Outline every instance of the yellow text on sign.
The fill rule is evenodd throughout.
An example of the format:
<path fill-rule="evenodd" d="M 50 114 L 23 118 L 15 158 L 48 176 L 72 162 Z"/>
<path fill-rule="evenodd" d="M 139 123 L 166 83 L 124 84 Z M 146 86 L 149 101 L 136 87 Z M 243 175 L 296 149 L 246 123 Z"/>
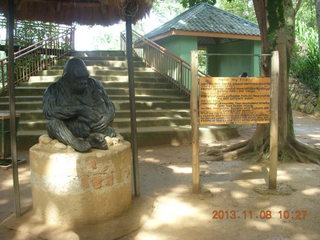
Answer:
<path fill-rule="evenodd" d="M 200 99 L 199 106 L 200 124 L 204 125 L 213 124 L 245 124 L 266 123 L 270 123 L 270 78 L 246 78 L 234 77 L 236 78 L 228 77 L 205 77 L 199 79 L 200 87 Z"/>

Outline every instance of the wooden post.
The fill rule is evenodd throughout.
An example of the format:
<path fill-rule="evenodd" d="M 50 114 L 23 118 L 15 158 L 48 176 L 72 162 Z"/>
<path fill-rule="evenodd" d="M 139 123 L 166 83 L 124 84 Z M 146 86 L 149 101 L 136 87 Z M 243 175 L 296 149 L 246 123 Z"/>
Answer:
<path fill-rule="evenodd" d="M 139 164 L 138 159 L 137 136 L 137 129 L 136 118 L 135 97 L 135 93 L 134 72 L 132 42 L 132 17 L 129 12 L 126 16 L 126 50 L 128 69 L 129 92 L 130 113 L 131 131 L 131 145 L 132 151 L 133 171 L 134 193 L 135 196 L 140 196 L 140 183 Z"/>
<path fill-rule="evenodd" d="M 269 182 L 269 189 L 276 189 L 277 183 L 277 175 L 278 153 L 278 129 L 279 121 L 278 117 L 279 105 L 279 52 L 277 51 L 272 52 L 271 65 L 271 107 L 270 140 L 270 159 Z"/>
<path fill-rule="evenodd" d="M 192 78 L 190 104 L 191 119 L 192 133 L 192 193 L 200 193 L 200 174 L 199 151 L 199 131 L 198 108 L 198 51 L 191 51 L 191 76 Z"/>
<path fill-rule="evenodd" d="M 17 152 L 17 142 L 16 121 L 15 98 L 15 92 L 14 69 L 14 39 L 13 41 L 14 33 L 14 1 L 8 0 L 8 7 L 9 11 L 8 22 L 8 34 L 9 38 L 8 45 L 8 81 L 9 99 L 10 121 L 10 129 L 11 151 L 12 167 L 13 175 L 14 197 L 14 203 L 17 217 L 21 216 L 20 198 L 19 179 L 18 175 Z"/>
<path fill-rule="evenodd" d="M 75 26 L 71 26 L 70 39 L 70 43 L 71 51 L 75 51 L 75 29 L 76 31 Z"/>

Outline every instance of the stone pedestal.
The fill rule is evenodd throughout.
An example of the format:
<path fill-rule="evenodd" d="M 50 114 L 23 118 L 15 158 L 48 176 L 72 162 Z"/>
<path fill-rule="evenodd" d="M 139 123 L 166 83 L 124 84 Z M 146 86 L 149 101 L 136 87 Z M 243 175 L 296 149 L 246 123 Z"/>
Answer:
<path fill-rule="evenodd" d="M 116 143 L 107 150 L 98 150 L 94 149 L 88 153 L 81 153 L 77 152 L 70 147 L 48 137 L 48 136 L 44 135 L 39 138 L 39 144 L 34 145 L 30 150 L 30 161 L 33 205 L 33 210 L 35 215 L 48 224 L 57 224 L 67 226 L 72 226 L 82 224 L 93 224 L 110 219 L 121 214 L 128 209 L 132 199 L 131 184 L 131 156 L 130 143 L 122 140 Z"/>

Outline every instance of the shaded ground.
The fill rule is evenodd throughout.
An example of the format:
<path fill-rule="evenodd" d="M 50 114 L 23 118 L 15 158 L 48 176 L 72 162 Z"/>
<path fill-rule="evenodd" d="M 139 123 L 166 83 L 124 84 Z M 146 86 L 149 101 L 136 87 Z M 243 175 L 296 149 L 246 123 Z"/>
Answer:
<path fill-rule="evenodd" d="M 145 148 L 139 151 L 139 157 L 141 161 L 141 185 L 142 195 L 147 195 L 154 198 L 154 209 L 152 214 L 139 230 L 121 239 L 152 240 L 169 240 L 177 239 L 204 240 L 208 239 L 245 240 L 255 239 L 278 240 L 320 240 L 320 166 L 314 164 L 286 163 L 279 164 L 278 179 L 280 183 L 290 185 L 293 191 L 292 195 L 260 195 L 254 191 L 255 187 L 264 184 L 266 175 L 263 169 L 264 165 L 255 163 L 248 159 L 243 159 L 227 162 L 212 162 L 206 161 L 201 163 L 201 178 L 204 189 L 211 190 L 199 195 L 190 195 L 191 183 L 191 145 L 178 146 L 180 147 L 165 146 Z M 320 148 L 320 119 L 295 112 L 295 129 L 299 140 Z M 2 220 L 13 211 L 11 171 L 0 170 L 0 219 Z M 31 200 L 28 165 L 24 164 L 19 168 L 22 197 L 22 207 L 31 206 Z M 0 231 L 0 239 L 40 239 L 35 236 L 27 236 L 21 233 L 4 233 Z M 255 129 L 251 127 L 241 127 L 241 137 L 228 142 L 216 142 L 215 145 L 241 141 L 249 137 Z M 283 211 L 288 211 L 285 216 Z"/>

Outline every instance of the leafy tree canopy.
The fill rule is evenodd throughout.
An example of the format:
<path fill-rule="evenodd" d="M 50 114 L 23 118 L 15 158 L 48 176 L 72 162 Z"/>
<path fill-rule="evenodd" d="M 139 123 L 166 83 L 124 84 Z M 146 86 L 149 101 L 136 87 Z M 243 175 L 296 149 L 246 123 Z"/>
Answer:
<path fill-rule="evenodd" d="M 257 23 L 257 21 L 256 17 L 252 0 L 235 0 L 231 1 L 223 0 L 218 0 L 217 5 L 218 3 L 219 8 L 220 8 L 236 15 L 251 21 Z"/>
<path fill-rule="evenodd" d="M 206 2 L 211 4 L 214 5 L 216 4 L 216 0 L 180 0 L 180 2 L 183 6 L 184 7 L 188 8 L 193 6 L 199 3 Z"/>

